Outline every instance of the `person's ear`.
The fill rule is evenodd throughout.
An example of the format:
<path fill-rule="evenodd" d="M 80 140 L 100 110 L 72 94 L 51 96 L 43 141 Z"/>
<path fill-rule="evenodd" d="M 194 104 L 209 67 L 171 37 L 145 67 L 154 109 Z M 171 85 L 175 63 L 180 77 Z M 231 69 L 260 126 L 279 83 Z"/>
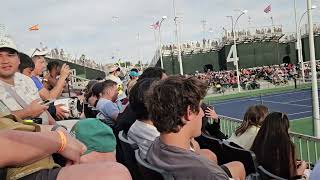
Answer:
<path fill-rule="evenodd" d="M 190 107 L 190 104 L 187 108 L 187 112 L 184 116 L 184 118 L 186 121 L 190 121 L 191 119 L 191 117 L 193 113 Z"/>

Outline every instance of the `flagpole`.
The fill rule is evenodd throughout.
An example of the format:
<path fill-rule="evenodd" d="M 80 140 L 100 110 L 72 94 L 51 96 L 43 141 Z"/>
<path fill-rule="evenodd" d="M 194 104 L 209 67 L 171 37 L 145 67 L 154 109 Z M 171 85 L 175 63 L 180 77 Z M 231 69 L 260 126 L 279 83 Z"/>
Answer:
<path fill-rule="evenodd" d="M 178 18 L 176 14 L 175 0 L 173 0 L 173 4 L 174 16 L 174 20 L 176 28 L 176 32 L 175 32 L 178 49 L 178 59 L 180 70 L 180 75 L 183 75 L 184 74 L 183 71 L 182 59 L 181 54 L 180 40 L 179 37 L 179 29 L 177 20 Z"/>

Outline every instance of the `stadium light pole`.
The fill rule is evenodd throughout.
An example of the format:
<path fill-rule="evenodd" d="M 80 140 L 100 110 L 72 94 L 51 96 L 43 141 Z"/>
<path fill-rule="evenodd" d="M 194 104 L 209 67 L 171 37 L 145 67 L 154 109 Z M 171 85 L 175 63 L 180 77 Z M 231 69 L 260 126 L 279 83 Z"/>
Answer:
<path fill-rule="evenodd" d="M 297 13 L 296 4 L 296 0 L 294 0 L 294 11 L 295 15 L 296 33 L 296 40 L 297 38 L 296 48 L 298 51 L 298 62 L 300 63 L 301 69 L 302 79 L 303 83 L 305 82 L 304 65 L 304 63 L 302 51 L 301 32 L 300 30 L 301 28 L 301 23 L 305 15 L 307 14 L 308 10 L 305 11 L 302 15 L 298 23 L 297 18 Z M 311 8 L 312 10 L 317 8 L 317 6 L 313 5 Z"/>
<path fill-rule="evenodd" d="M 163 61 L 162 50 L 161 34 L 161 26 L 163 21 L 167 19 L 167 16 L 163 16 L 159 24 L 158 32 L 159 40 L 159 48 L 160 58 L 161 68 L 164 69 Z"/>
<path fill-rule="evenodd" d="M 235 50 L 233 56 L 235 58 L 234 63 L 235 67 L 236 65 L 237 78 L 238 92 L 241 92 L 240 81 L 239 63 L 239 59 L 237 53 L 236 37 L 235 32 L 236 27 L 237 23 L 241 16 L 247 13 L 248 12 L 247 10 L 243 10 L 239 16 L 237 18 L 235 22 L 234 21 L 233 16 L 228 16 L 226 17 L 231 18 L 232 24 L 232 30 L 234 45 Z"/>
<path fill-rule="evenodd" d="M 181 54 L 180 40 L 179 37 L 179 29 L 177 20 L 178 18 L 176 12 L 175 0 L 173 0 L 173 4 L 174 16 L 174 20 L 176 28 L 175 35 L 176 35 L 176 39 L 178 48 L 178 59 L 180 70 L 180 75 L 183 75 L 184 74 L 183 71 L 182 59 Z"/>
<path fill-rule="evenodd" d="M 308 17 L 309 37 L 309 44 L 311 68 L 312 76 L 312 89 L 313 109 L 314 129 L 314 135 L 318 138 L 320 138 L 320 131 L 319 133 L 320 127 L 319 110 L 318 91 L 317 79 L 316 64 L 315 52 L 314 41 L 313 21 L 312 16 L 312 4 L 311 0 L 307 0 L 307 9 Z"/>

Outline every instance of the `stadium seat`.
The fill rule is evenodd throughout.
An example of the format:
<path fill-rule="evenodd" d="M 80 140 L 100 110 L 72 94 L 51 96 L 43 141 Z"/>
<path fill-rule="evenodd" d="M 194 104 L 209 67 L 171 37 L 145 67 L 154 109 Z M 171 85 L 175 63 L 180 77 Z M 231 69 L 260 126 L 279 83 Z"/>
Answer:
<path fill-rule="evenodd" d="M 285 179 L 280 177 L 273 174 L 269 172 L 261 166 L 258 166 L 258 172 L 260 176 L 260 179 L 263 180 L 275 179 L 276 180 L 287 180 Z"/>
<path fill-rule="evenodd" d="M 247 175 L 253 174 L 258 176 L 257 171 L 258 163 L 257 163 L 255 154 L 251 151 L 246 150 L 237 146 L 234 146 L 227 141 L 225 141 L 222 143 L 223 151 L 223 156 L 226 160 L 227 162 L 238 161 L 242 162 L 244 165 L 246 172 Z"/>
<path fill-rule="evenodd" d="M 4 168 L 0 168 L 0 179 L 6 179 L 6 169 Z"/>
<path fill-rule="evenodd" d="M 136 150 L 135 151 L 135 157 L 138 163 L 138 167 L 142 175 L 144 180 L 174 180 L 174 177 L 169 173 L 161 169 L 155 167 L 150 164 L 140 157 L 139 149 Z"/>
<path fill-rule="evenodd" d="M 199 144 L 201 149 L 208 149 L 215 153 L 215 156 L 216 154 L 218 160 L 218 164 L 221 165 L 226 163 L 226 161 L 223 155 L 222 142 L 221 140 L 215 138 L 208 135 L 204 133 L 202 133 L 200 140 L 199 138 L 195 139 L 197 140 Z"/>
<path fill-rule="evenodd" d="M 120 131 L 118 135 L 120 142 L 121 151 L 116 153 L 122 153 L 124 158 L 124 164 L 128 169 L 130 172 L 130 173 L 134 180 L 138 180 L 142 179 L 142 177 L 139 171 L 135 157 L 135 153 L 134 151 L 138 149 L 138 148 L 137 144 L 127 139 L 127 138 L 126 134 L 122 131 Z"/>

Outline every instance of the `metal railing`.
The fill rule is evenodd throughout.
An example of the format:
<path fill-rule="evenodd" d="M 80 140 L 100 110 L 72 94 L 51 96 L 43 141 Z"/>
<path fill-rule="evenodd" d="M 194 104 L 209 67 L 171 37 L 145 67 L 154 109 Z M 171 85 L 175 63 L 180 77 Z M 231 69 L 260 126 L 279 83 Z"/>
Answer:
<path fill-rule="evenodd" d="M 319 159 L 320 149 L 320 139 L 310 136 L 293 132 L 288 133 L 290 134 L 292 141 L 295 145 L 296 149 L 296 155 L 298 159 L 304 160 L 309 163 L 311 164 L 315 164 Z M 237 127 L 241 124 L 242 120 L 237 119 L 225 116 L 219 116 L 221 120 L 221 131 L 229 137 L 234 133 Z"/>

